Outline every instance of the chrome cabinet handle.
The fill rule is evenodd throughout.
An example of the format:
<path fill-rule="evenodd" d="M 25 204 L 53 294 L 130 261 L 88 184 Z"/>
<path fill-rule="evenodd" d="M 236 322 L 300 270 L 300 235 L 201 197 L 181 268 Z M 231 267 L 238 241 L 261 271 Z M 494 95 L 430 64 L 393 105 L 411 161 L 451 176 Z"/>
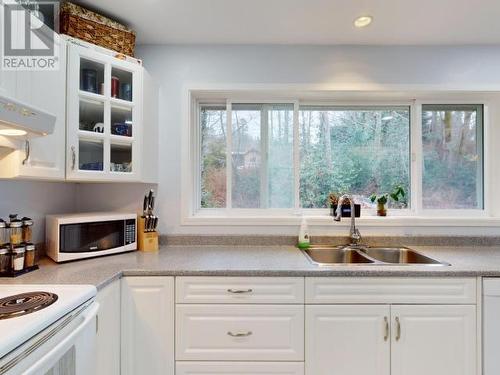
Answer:
<path fill-rule="evenodd" d="M 238 338 L 239 337 L 247 337 L 251 335 L 252 335 L 252 331 L 236 333 L 234 333 L 230 331 L 227 332 L 227 333 L 229 336 Z"/>
<path fill-rule="evenodd" d="M 384 318 L 384 341 L 387 341 L 389 337 L 389 323 L 388 318 L 386 315 Z"/>
<path fill-rule="evenodd" d="M 75 168 L 76 160 L 76 156 L 75 147 L 73 146 L 71 146 L 71 154 L 72 160 L 71 169 L 74 170 Z"/>
<path fill-rule="evenodd" d="M 396 324 L 396 333 L 395 340 L 398 341 L 401 339 L 401 325 L 399 317 L 397 317 L 395 318 Z"/>
<path fill-rule="evenodd" d="M 240 289 L 227 289 L 228 294 L 229 293 L 238 294 L 252 293 L 253 291 L 252 289 L 248 289 L 244 290 Z"/>
<path fill-rule="evenodd" d="M 29 140 L 25 140 L 25 157 L 22 161 L 22 165 L 26 165 L 28 163 L 30 156 L 30 144 Z"/>

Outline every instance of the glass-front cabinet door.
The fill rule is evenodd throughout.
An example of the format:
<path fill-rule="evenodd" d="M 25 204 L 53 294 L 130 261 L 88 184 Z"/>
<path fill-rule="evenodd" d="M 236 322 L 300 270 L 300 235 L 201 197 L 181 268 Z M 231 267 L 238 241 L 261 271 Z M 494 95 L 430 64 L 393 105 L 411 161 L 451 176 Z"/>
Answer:
<path fill-rule="evenodd" d="M 84 46 L 69 43 L 67 130 L 67 145 L 68 149 L 67 166 L 67 178 L 72 180 L 105 181 L 119 180 L 136 181 L 140 180 L 140 148 L 141 142 L 142 66 L 133 62 L 125 61 Z"/>

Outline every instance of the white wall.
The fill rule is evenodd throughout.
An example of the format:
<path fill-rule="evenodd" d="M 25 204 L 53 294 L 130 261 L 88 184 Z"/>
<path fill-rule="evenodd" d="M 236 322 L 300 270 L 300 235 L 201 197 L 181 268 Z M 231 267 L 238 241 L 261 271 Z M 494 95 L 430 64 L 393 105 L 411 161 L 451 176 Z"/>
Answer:
<path fill-rule="evenodd" d="M 0 180 L 0 217 L 7 221 L 10 213 L 18 214 L 20 218 L 24 216 L 34 218 L 33 236 L 36 243 L 44 241 L 45 223 L 45 215 L 72 212 L 76 210 L 76 184 L 68 183 L 42 182 L 18 181 L 12 181 Z"/>
<path fill-rule="evenodd" d="M 470 47 L 360 47 L 341 46 L 337 47 L 315 46 L 139 46 L 137 55 L 143 59 L 146 67 L 161 85 L 160 111 L 160 181 L 158 187 L 158 214 L 160 218 L 160 231 L 169 234 L 192 233 L 257 233 L 296 234 L 298 228 L 281 226 L 251 227 L 246 226 L 232 227 L 180 226 L 181 173 L 181 135 L 185 110 L 183 101 L 186 88 L 206 84 L 219 85 L 286 84 L 342 85 L 355 88 L 367 87 L 376 88 L 381 85 L 423 85 L 437 88 L 474 90 L 493 89 L 500 91 L 500 48 L 496 46 Z M 72 211 L 78 209 L 85 211 L 104 210 L 140 210 L 143 194 L 151 186 L 143 184 L 81 184 L 14 182 L 0 181 L 0 218 L 13 211 L 33 216 L 38 220 L 48 213 Z M 363 235 L 372 232 L 388 234 L 449 233 L 446 229 L 434 227 L 420 228 L 361 228 Z M 460 234 L 474 233 L 496 234 L 499 228 L 455 228 L 453 232 Z M 340 230 L 345 233 L 345 227 L 334 226 L 333 223 L 323 231 Z"/>
<path fill-rule="evenodd" d="M 207 84 L 213 86 L 266 84 L 274 85 L 300 84 L 330 86 L 342 85 L 355 88 L 365 87 L 376 88 L 382 85 L 410 85 L 414 87 L 431 85 L 437 88 L 478 90 L 489 89 L 500 89 L 500 48 L 491 46 L 471 47 L 394 47 L 342 46 L 336 47 L 314 46 L 166 46 L 148 45 L 139 47 L 138 54 L 154 78 L 158 79 L 161 89 L 160 106 L 159 215 L 162 219 L 160 229 L 165 233 L 297 233 L 297 227 L 224 227 L 180 226 L 181 174 L 181 137 L 182 127 L 187 126 L 185 119 L 185 89 Z M 372 232 L 405 234 L 418 233 L 419 228 L 372 228 Z M 484 228 L 467 229 L 456 228 L 456 233 L 496 233 L 498 229 Z M 425 233 L 439 233 L 441 228 L 425 228 Z"/>

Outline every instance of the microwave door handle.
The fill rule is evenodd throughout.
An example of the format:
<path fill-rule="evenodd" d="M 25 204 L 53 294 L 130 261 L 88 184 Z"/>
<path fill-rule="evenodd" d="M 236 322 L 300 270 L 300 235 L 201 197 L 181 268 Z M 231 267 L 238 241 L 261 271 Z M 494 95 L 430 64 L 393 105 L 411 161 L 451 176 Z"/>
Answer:
<path fill-rule="evenodd" d="M 43 357 L 43 358 L 34 364 L 23 373 L 25 375 L 36 375 L 45 373 L 51 369 L 58 361 L 73 345 L 80 334 L 92 321 L 97 314 L 100 305 L 96 302 L 93 302 L 91 306 L 87 310 L 82 313 L 83 319 L 82 323 Z"/>

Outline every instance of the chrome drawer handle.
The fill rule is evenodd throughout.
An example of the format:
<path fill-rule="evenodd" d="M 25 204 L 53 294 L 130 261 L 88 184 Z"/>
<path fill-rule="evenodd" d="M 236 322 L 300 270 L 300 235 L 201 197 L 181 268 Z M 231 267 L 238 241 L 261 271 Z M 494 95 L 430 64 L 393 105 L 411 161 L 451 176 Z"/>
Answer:
<path fill-rule="evenodd" d="M 251 289 L 242 290 L 240 289 L 227 289 L 228 294 L 229 293 L 238 294 L 252 293 L 254 291 Z"/>
<path fill-rule="evenodd" d="M 234 333 L 230 331 L 227 332 L 227 333 L 229 336 L 238 338 L 239 337 L 247 337 L 251 335 L 252 335 L 252 331 L 238 333 Z"/>
<path fill-rule="evenodd" d="M 389 327 L 388 316 L 384 317 L 384 326 L 385 324 L 384 333 L 384 341 L 387 341 L 389 337 Z"/>

